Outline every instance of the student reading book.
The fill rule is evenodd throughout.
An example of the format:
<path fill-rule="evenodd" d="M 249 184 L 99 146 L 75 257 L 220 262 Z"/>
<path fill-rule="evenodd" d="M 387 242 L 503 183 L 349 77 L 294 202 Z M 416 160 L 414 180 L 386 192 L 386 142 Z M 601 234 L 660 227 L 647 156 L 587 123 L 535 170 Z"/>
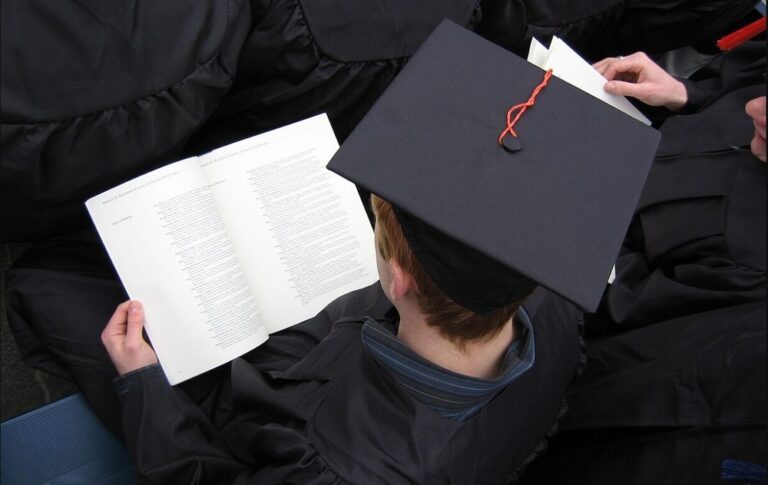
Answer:
<path fill-rule="evenodd" d="M 349 290 L 369 284 L 373 278 L 373 259 L 368 249 L 370 237 L 353 188 L 321 170 L 336 146 L 331 128 L 324 116 L 245 140 L 197 158 L 181 161 L 130 181 L 90 200 L 86 205 L 130 296 L 143 301 L 148 315 L 147 330 L 170 381 L 175 384 L 237 357 L 265 341 L 266 335 L 313 316 L 327 302 Z M 608 94 L 601 88 L 606 80 L 557 37 L 548 50 L 533 38 L 528 61 L 535 64 L 635 118 L 649 125 L 649 121 L 623 97 Z M 153 325 L 152 321 L 185 322 L 184 341 L 178 341 L 179 329 L 173 324 Z M 311 225 L 318 216 L 331 218 L 312 229 Z M 145 236 L 134 242 L 129 235 L 139 231 Z M 145 264 L 153 265 L 152 278 L 148 278 Z"/>
<path fill-rule="evenodd" d="M 429 38 L 332 159 L 329 168 L 374 193 L 377 265 L 381 283 L 341 297 L 316 317 L 278 333 L 254 351 L 211 373 L 172 388 L 154 363 L 150 346 L 141 338 L 142 312 L 137 301 L 120 305 L 104 331 L 104 343 L 121 375 L 117 382 L 127 440 L 141 477 L 148 483 L 505 483 L 531 460 L 561 413 L 564 391 L 580 367 L 579 312 L 567 299 L 588 310 L 596 306 L 643 183 L 658 138 L 653 129 L 553 77 L 510 135 L 523 138 L 523 148 L 513 153 L 499 145 L 499 134 L 512 130 L 503 120 L 510 104 L 530 98 L 545 72 L 452 23 L 444 22 Z"/>
<path fill-rule="evenodd" d="M 313 316 L 334 298 L 375 281 L 375 260 L 372 248 L 372 230 L 354 185 L 325 170 L 325 166 L 338 146 L 327 116 L 321 115 L 220 148 L 207 154 L 173 163 L 127 182 L 90 199 L 86 204 L 102 239 L 130 297 L 143 301 L 147 316 L 146 329 L 170 382 L 175 384 L 234 359 L 264 342 L 268 335 Z"/>

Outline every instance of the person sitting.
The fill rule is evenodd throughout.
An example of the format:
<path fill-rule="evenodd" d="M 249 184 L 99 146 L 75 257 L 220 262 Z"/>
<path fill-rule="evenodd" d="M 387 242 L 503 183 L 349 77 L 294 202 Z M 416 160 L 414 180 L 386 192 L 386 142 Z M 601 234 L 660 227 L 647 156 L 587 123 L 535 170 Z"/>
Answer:
<path fill-rule="evenodd" d="M 380 282 L 337 299 L 316 317 L 270 337 L 266 343 L 229 364 L 174 387 L 168 383 L 149 343 L 142 338 L 142 306 L 133 300 L 118 305 L 101 338 L 120 376 L 116 382 L 125 436 L 141 478 L 147 483 L 502 483 L 514 477 L 539 453 L 564 410 L 562 395 L 582 365 L 579 329 L 583 315 L 573 303 L 588 310 L 599 301 L 655 146 L 654 131 L 565 83 L 552 83 L 528 116 L 525 147 L 512 154 L 497 141 L 502 121 L 510 99 L 528 98 L 543 74 L 537 68 L 454 24 L 442 23 L 332 159 L 328 168 L 373 193 L 376 250 Z M 530 134 L 557 116 L 579 117 L 586 108 L 602 109 L 601 132 L 624 133 L 645 141 L 634 154 L 616 163 L 606 163 L 585 145 L 577 149 L 570 143 L 544 143 Z M 469 121 L 464 132 L 448 138 L 438 130 L 424 130 L 423 116 L 431 120 L 440 111 L 463 112 Z M 606 176 L 615 182 L 605 186 L 601 199 L 612 201 L 603 208 L 588 203 Z M 581 126 L 573 122 L 558 133 L 565 140 L 586 136 Z M 477 62 L 500 70 L 494 77 L 471 72 Z M 510 88 L 506 80 L 513 72 L 529 81 Z M 625 143 L 617 136 L 606 139 L 610 151 Z M 575 104 L 564 109 L 555 101 L 565 95 Z M 420 135 L 407 143 L 397 142 L 413 132 Z M 443 96 L 448 90 L 459 90 L 456 97 Z M 479 163 L 488 163 L 488 171 L 476 170 Z M 449 54 L 453 63 L 435 62 Z M 408 112 L 405 120 L 389 115 Z M 494 190 L 495 183 L 509 190 Z"/>
<path fill-rule="evenodd" d="M 141 477 L 152 483 L 166 483 L 174 477 L 185 483 L 265 483 L 345 480 L 352 483 L 440 482 L 482 476 L 499 483 L 528 460 L 562 411 L 562 392 L 577 370 L 580 357 L 578 334 L 580 316 L 573 306 L 550 296 L 534 322 L 521 304 L 532 288 L 525 286 L 519 300 L 484 314 L 472 312 L 445 295 L 428 276 L 410 248 L 389 203 L 373 195 L 376 224 L 377 262 L 381 279 L 379 284 L 344 297 L 321 316 L 270 338 L 266 344 L 231 364 L 230 376 L 218 377 L 225 381 L 203 391 L 169 387 L 151 347 L 142 337 L 143 307 L 133 300 L 119 305 L 101 337 L 120 376 L 116 383 L 123 410 L 123 427 Z M 549 342 L 558 359 L 547 362 L 536 342 Z M 304 341 L 307 353 L 298 360 L 279 355 L 282 348 L 290 347 L 293 354 L 300 353 Z M 514 410 L 526 414 L 526 426 L 519 420 L 501 421 Z M 335 305 L 366 313 L 363 318 L 334 311 Z M 203 416 L 206 400 L 217 401 L 211 418 Z M 195 392 L 203 397 L 200 405 L 190 401 Z M 535 399 L 537 410 L 527 409 Z M 467 453 L 472 447 L 484 453 Z"/>

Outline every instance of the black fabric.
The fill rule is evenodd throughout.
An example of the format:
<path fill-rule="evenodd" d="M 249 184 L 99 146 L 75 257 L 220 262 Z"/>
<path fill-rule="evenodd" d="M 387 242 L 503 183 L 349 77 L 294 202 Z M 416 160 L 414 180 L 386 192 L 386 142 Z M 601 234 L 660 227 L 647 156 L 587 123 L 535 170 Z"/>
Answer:
<path fill-rule="evenodd" d="M 464 424 L 444 418 L 410 397 L 361 348 L 359 319 L 338 319 L 327 336 L 300 361 L 284 371 L 260 371 L 241 358 L 232 363 L 229 379 L 219 388 L 219 402 L 212 420 L 207 421 L 184 393 L 170 388 L 159 374 L 148 373 L 121 395 L 130 447 L 138 453 L 139 469 L 152 479 L 148 483 L 163 483 L 170 477 L 181 477 L 185 483 L 208 483 L 226 476 L 228 483 L 471 483 L 481 476 L 485 483 L 503 483 L 538 443 L 560 411 L 558 391 L 573 375 L 578 361 L 578 346 L 573 312 L 550 301 L 534 317 L 541 340 L 551 344 L 537 344 L 537 366 L 499 396 L 474 418 Z M 163 453 L 148 445 L 150 437 L 166 444 Z M 225 451 L 239 462 L 226 465 Z M 173 415 L 180 421 L 174 427 L 166 424 Z M 208 435 L 215 448 L 201 440 L 202 435 Z M 375 286 L 364 291 L 380 293 Z"/>
<path fill-rule="evenodd" d="M 196 136 L 188 151 L 196 153 L 323 112 L 327 113 L 339 142 L 343 141 L 420 45 L 422 41 L 444 17 L 473 29 L 480 20 L 480 7 L 476 0 L 423 0 L 397 3 L 374 0 L 362 2 L 280 0 L 276 1 L 252 0 L 252 28 L 244 44 L 238 67 L 237 81 L 211 119 Z"/>
<path fill-rule="evenodd" d="M 249 26 L 249 5 L 246 1 L 170 2 L 50 2 L 11 0 L 2 4 L 0 143 L 3 149 L 0 164 L 0 210 L 2 214 L 0 237 L 3 241 L 33 241 L 76 231 L 89 225 L 83 200 L 119 182 L 179 157 L 186 142 L 210 115 L 232 83 L 240 48 Z"/>
<path fill-rule="evenodd" d="M 474 29 L 480 22 L 480 6 L 473 0 L 407 2 L 394 7 L 390 2 L 250 1 L 210 1 L 188 6 L 185 2 L 137 3 L 86 1 L 70 3 L 11 0 L 2 2 L 0 145 L 3 153 L 0 163 L 0 241 L 37 241 L 86 228 L 89 223 L 82 201 L 118 183 L 186 155 L 196 154 L 327 110 L 339 140 L 343 141 L 438 21 L 444 17 Z M 646 27 L 668 26 L 678 39 L 689 41 L 740 18 L 750 2 L 713 1 L 625 5 L 608 0 L 601 2 L 526 2 L 527 14 L 517 3 L 485 2 L 485 28 L 507 36 L 521 28 L 527 36 L 538 29 L 547 36 L 556 33 L 593 58 L 617 43 L 610 36 L 635 38 L 626 48 L 672 47 L 665 36 Z M 615 19 L 630 23 L 651 16 L 642 26 L 627 29 Z M 522 27 L 521 18 L 530 20 Z"/>
<path fill-rule="evenodd" d="M 686 114 L 699 112 L 707 108 L 708 113 L 730 109 L 740 98 L 733 98 L 731 93 L 742 88 L 759 85 L 761 77 L 765 84 L 766 60 L 766 42 L 764 36 L 745 43 L 733 50 L 715 57 L 713 60 L 684 80 L 688 94 L 688 101 L 682 112 Z M 712 108 L 708 108 L 711 105 L 717 105 Z"/>
<path fill-rule="evenodd" d="M 110 387 L 116 373 L 100 340 L 100 335 L 118 303 L 128 299 L 96 235 L 91 233 L 81 233 L 38 245 L 29 250 L 14 263 L 14 268 L 8 271 L 6 283 L 7 318 L 23 360 L 27 365 L 75 382 L 99 417 L 117 437 L 122 437 L 122 430 L 115 418 L 119 404 Z"/>
<path fill-rule="evenodd" d="M 711 166 L 718 166 L 709 173 L 714 186 L 708 193 L 687 199 L 675 199 L 659 203 L 642 211 L 630 232 L 630 237 L 617 262 L 617 281 L 608 291 L 606 302 L 612 320 L 623 327 L 640 326 L 730 305 L 765 299 L 765 167 L 759 165 L 750 153 L 736 151 L 715 156 L 700 156 L 675 162 L 675 165 L 687 165 L 690 174 L 702 174 Z M 684 183 L 694 183 L 698 177 L 691 175 Z M 730 169 L 722 176 L 717 177 L 721 168 Z"/>
<path fill-rule="evenodd" d="M 339 139 L 346 136 L 435 25 L 445 17 L 472 28 L 479 20 L 480 10 L 475 0 L 405 2 L 401 5 L 371 0 L 364 2 L 316 2 L 248 0 L 208 1 L 189 6 L 186 2 L 136 3 L 90 1 L 69 3 L 11 0 L 2 3 L 2 106 L 0 132 L 2 151 L 0 178 L 1 241 L 31 242 L 71 233 L 89 226 L 84 200 L 127 179 L 167 163 L 327 111 Z"/>
<path fill-rule="evenodd" d="M 713 47 L 716 40 L 744 19 L 746 14 L 752 10 L 756 2 L 749 0 L 626 0 L 621 2 L 601 2 L 605 4 L 611 3 L 615 5 L 602 11 L 594 9 L 598 14 L 583 11 L 587 4 L 580 2 L 568 2 L 571 22 L 558 23 L 553 33 L 567 40 L 573 39 L 575 47 L 593 62 L 607 56 L 626 54 L 641 50 L 654 55 L 686 46 L 701 44 Z M 542 12 L 541 18 L 536 14 L 528 15 L 544 35 L 551 29 L 551 12 Z M 584 4 L 579 13 L 577 4 Z M 542 5 L 541 1 L 530 4 Z"/>
<path fill-rule="evenodd" d="M 531 38 L 535 37 L 547 45 L 553 35 L 562 38 L 585 58 L 594 62 L 605 57 L 644 51 L 653 55 L 690 45 L 700 45 L 702 49 L 713 49 L 717 39 L 742 24 L 757 2 L 753 0 L 598 0 L 587 2 L 578 2 L 563 0 L 487 0 L 482 3 L 485 14 L 476 32 L 492 41 L 522 56 L 526 56 Z"/>
<path fill-rule="evenodd" d="M 746 102 L 764 94 L 765 42 L 748 44 L 703 71 L 701 82 L 708 86 L 710 96 L 696 101 L 700 108 L 695 112 L 670 118 L 661 126 L 662 140 L 638 206 L 637 212 L 617 261 L 617 279 L 606 295 L 605 308 L 610 314 L 610 321 L 621 327 L 634 327 L 741 303 L 764 301 L 766 288 L 765 274 L 766 260 L 766 167 L 757 160 L 748 147 L 754 131 L 751 119 L 743 112 Z M 710 77 L 719 67 L 721 75 Z"/>
<path fill-rule="evenodd" d="M 764 301 L 732 306 L 680 317 L 609 336 L 588 338 L 587 371 L 569 391 L 570 413 L 561 427 L 566 430 L 595 428 L 740 426 L 765 424 L 768 411 L 766 396 L 766 315 Z"/>
<path fill-rule="evenodd" d="M 439 23 L 446 18 L 464 24 L 478 15 L 478 5 L 471 2 L 447 2 L 443 0 L 424 0 L 417 2 L 407 2 L 396 6 L 391 2 L 351 2 L 343 0 L 302 0 L 300 4 L 314 42 L 322 56 L 343 63 L 365 62 L 377 59 L 398 59 L 410 57 Z"/>
<path fill-rule="evenodd" d="M 124 415 L 122 427 L 110 380 L 114 372 L 99 342 L 99 334 L 115 306 L 125 298 L 108 277 L 96 277 L 91 269 L 79 275 L 71 240 L 55 252 L 68 257 L 67 270 L 42 272 L 33 266 L 40 262 L 33 249 L 9 274 L 9 286 L 16 310 L 9 314 L 13 328 L 42 338 L 18 342 L 58 361 L 78 382 L 86 381 L 83 391 L 99 414 L 118 434 L 122 428 L 147 483 L 471 483 L 482 476 L 484 483 L 502 483 L 522 465 L 550 432 L 554 421 L 562 415 L 561 400 L 566 387 L 581 365 L 579 337 L 580 315 L 574 307 L 544 290 L 536 290 L 526 305 L 536 330 L 536 365 L 486 406 L 478 415 L 464 424 L 445 418 L 413 398 L 361 348 L 361 314 L 382 318 L 392 309 L 377 284 L 339 299 L 314 318 L 272 336 L 267 343 L 238 360 L 172 388 L 157 366 L 122 377 L 117 387 Z"/>
<path fill-rule="evenodd" d="M 596 430 L 576 435 L 564 434 L 550 444 L 549 453 L 544 459 L 533 463 L 519 483 L 549 485 L 553 484 L 572 485 L 616 484 L 637 485 L 657 484 L 662 485 L 674 485 L 735 484 L 762 483 L 745 480 L 725 480 L 721 478 L 724 459 L 732 459 L 754 464 L 765 464 L 766 450 L 766 433 L 764 424 L 755 426 L 657 429 L 626 429 Z M 557 457 L 556 461 L 547 458 Z"/>

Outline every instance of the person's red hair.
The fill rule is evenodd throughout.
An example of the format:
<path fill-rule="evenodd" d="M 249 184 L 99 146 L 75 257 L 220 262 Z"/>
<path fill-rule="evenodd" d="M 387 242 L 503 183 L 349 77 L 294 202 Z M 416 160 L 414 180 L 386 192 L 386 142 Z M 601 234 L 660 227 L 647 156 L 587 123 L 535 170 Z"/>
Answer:
<path fill-rule="evenodd" d="M 376 249 L 385 261 L 393 259 L 415 280 L 418 306 L 426 316 L 428 324 L 438 328 L 442 334 L 455 343 L 460 344 L 468 341 L 489 339 L 496 335 L 518 309 L 522 301 L 482 314 L 478 314 L 460 305 L 443 293 L 423 268 L 410 247 L 390 203 L 373 194 L 371 200 L 374 213 L 376 217 Z"/>

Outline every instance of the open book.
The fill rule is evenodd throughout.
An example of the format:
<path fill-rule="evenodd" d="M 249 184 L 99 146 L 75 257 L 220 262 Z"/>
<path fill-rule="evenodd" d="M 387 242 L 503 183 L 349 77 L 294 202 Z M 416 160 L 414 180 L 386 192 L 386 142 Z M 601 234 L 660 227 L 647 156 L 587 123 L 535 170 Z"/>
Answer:
<path fill-rule="evenodd" d="M 651 122 L 633 105 L 623 96 L 608 93 L 604 91 L 603 86 L 607 81 L 603 76 L 559 38 L 554 36 L 548 49 L 533 37 L 530 45 L 527 60 L 533 64 L 545 70 L 552 69 L 553 75 L 574 86 L 584 91 L 640 121 L 650 126 Z"/>
<path fill-rule="evenodd" d="M 146 330 L 170 383 L 177 384 L 246 353 L 264 342 L 270 334 L 312 317 L 336 297 L 377 281 L 373 232 L 355 186 L 324 168 L 339 146 L 326 115 L 321 115 L 223 147 L 205 155 L 175 162 L 127 182 L 88 200 L 86 205 L 130 298 L 142 301 L 146 316 Z"/>

